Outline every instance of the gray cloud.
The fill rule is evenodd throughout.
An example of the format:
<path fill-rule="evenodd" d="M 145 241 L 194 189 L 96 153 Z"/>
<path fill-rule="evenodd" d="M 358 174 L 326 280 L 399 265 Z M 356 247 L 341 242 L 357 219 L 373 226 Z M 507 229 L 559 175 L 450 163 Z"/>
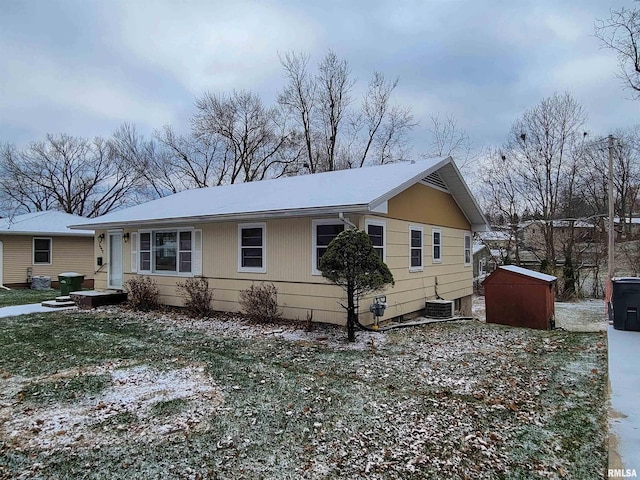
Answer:
<path fill-rule="evenodd" d="M 606 17 L 610 6 L 599 0 L 541 1 L 526 5 L 522 2 L 424 1 L 364 2 L 220 1 L 54 1 L 4 1 L 0 22 L 0 102 L 0 141 L 21 144 L 41 138 L 44 134 L 62 132 L 83 136 L 108 135 L 123 122 L 132 122 L 145 134 L 170 122 L 180 129 L 186 129 L 194 98 L 206 91 L 220 92 L 246 88 L 259 92 L 267 103 L 273 102 L 283 82 L 277 53 L 291 50 L 308 52 L 317 63 L 330 47 L 349 62 L 362 90 L 374 70 L 400 79 L 395 101 L 411 107 L 423 126 L 414 133 L 419 151 L 429 113 L 453 114 L 477 146 L 502 143 L 514 119 L 555 91 L 570 90 L 589 112 L 589 127 L 597 134 L 637 123 L 640 103 L 629 100 L 615 76 L 616 62 L 614 54 L 601 48 L 593 35 L 593 20 Z"/>

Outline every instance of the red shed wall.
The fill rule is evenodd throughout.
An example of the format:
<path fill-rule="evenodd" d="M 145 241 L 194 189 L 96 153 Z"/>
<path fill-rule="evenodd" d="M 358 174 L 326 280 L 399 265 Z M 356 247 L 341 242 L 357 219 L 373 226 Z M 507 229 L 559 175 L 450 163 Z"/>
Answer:
<path fill-rule="evenodd" d="M 554 313 L 554 291 L 547 282 L 504 271 L 497 271 L 495 276 L 488 278 L 484 285 L 485 291 L 486 319 L 488 323 L 494 323 L 540 329 L 548 329 L 550 320 Z"/>

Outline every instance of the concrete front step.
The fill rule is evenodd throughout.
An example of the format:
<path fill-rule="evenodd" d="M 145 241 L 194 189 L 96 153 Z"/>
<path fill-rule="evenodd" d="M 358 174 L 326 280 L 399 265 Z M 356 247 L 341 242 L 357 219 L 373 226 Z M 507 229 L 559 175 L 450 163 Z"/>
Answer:
<path fill-rule="evenodd" d="M 55 301 L 60 302 L 67 302 L 72 301 L 70 296 L 68 295 L 66 296 L 59 296 L 55 298 Z"/>
<path fill-rule="evenodd" d="M 41 302 L 41 305 L 45 307 L 54 308 L 58 308 L 76 306 L 75 302 L 71 301 L 60 301 L 56 300 L 52 300 L 46 301 Z"/>

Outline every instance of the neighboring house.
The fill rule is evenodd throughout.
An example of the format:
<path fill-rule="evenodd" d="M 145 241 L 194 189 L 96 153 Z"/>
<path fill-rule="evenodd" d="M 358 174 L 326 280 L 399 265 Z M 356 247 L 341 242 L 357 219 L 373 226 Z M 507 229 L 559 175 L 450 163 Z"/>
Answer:
<path fill-rule="evenodd" d="M 456 309 L 470 313 L 472 289 L 472 232 L 489 229 L 486 220 L 451 158 L 407 163 L 400 163 L 186 191 L 77 224 L 71 228 L 96 228 L 96 254 L 108 267 L 96 275 L 96 288 L 124 289 L 127 280 L 137 275 L 151 276 L 158 283 L 163 303 L 181 306 L 184 300 L 176 293 L 176 284 L 186 277 L 205 276 L 214 290 L 214 309 L 224 311 L 239 311 L 239 293 L 255 282 L 271 282 L 277 287 L 279 304 L 286 318 L 304 319 L 311 315 L 315 322 L 345 323 L 343 290 L 325 281 L 318 269 L 318 262 L 331 240 L 346 228 L 354 225 L 368 232 L 374 247 L 393 273 L 395 285 L 384 290 L 388 305 L 384 319 L 424 311 L 425 300 L 440 298 L 454 301 Z M 372 296 L 360 300 L 361 322 L 370 323 Z M 106 250 L 104 254 L 97 249 L 103 244 Z"/>
<path fill-rule="evenodd" d="M 515 240 L 513 236 L 502 227 L 498 226 L 493 226 L 491 231 L 477 233 L 475 237 L 479 240 L 477 243 L 486 245 L 488 248 L 491 255 L 497 264 L 501 264 L 509 261 L 513 261 L 515 253 Z"/>
<path fill-rule="evenodd" d="M 70 224 L 82 222 L 87 218 L 56 211 L 45 211 L 24 214 L 0 219 L 0 284 L 12 288 L 29 287 L 32 276 L 50 276 L 53 286 L 57 286 L 58 273 L 73 271 L 85 275 L 85 282 L 83 286 L 92 287 L 94 274 L 94 230 L 72 230 L 66 227 Z"/>
<path fill-rule="evenodd" d="M 473 274 L 474 280 L 482 280 L 496 268 L 497 263 L 490 249 L 484 243 L 474 242 L 473 247 Z"/>
<path fill-rule="evenodd" d="M 616 236 L 616 240 L 633 239 L 637 239 L 640 235 L 640 218 L 636 216 L 630 218 L 625 218 L 621 221 L 620 217 L 614 217 Z M 604 226 L 607 232 L 608 230 L 608 222 L 605 218 Z"/>
<path fill-rule="evenodd" d="M 512 248 L 514 243 L 512 235 L 508 232 L 498 229 L 501 227 L 492 227 L 491 231 L 477 233 L 477 237 L 481 240 L 480 241 L 489 247 L 489 249 L 508 249 Z"/>
<path fill-rule="evenodd" d="M 553 230 L 555 247 L 559 251 L 572 235 L 575 243 L 588 243 L 593 241 L 595 234 L 596 227 L 594 223 L 582 220 L 568 221 L 570 220 L 555 220 L 547 222 L 540 220 L 532 220 L 520 223 L 518 233 L 523 243 L 527 246 L 536 250 L 540 250 L 545 248 L 546 243 L 544 234 L 546 225 L 550 225 Z"/>

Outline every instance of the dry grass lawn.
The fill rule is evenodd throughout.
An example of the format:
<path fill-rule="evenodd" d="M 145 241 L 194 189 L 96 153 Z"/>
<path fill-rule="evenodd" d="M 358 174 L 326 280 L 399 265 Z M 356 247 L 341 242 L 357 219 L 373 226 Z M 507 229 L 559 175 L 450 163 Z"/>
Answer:
<path fill-rule="evenodd" d="M 542 332 L 465 321 L 435 324 L 381 333 L 359 333 L 356 344 L 347 344 L 343 330 L 325 326 L 308 333 L 287 325 L 256 326 L 235 318 L 192 320 L 176 314 L 137 314 L 113 307 L 93 312 L 58 312 L 0 319 L 0 478 L 116 479 L 291 478 L 603 478 L 606 472 L 606 337 L 601 333 Z"/>

